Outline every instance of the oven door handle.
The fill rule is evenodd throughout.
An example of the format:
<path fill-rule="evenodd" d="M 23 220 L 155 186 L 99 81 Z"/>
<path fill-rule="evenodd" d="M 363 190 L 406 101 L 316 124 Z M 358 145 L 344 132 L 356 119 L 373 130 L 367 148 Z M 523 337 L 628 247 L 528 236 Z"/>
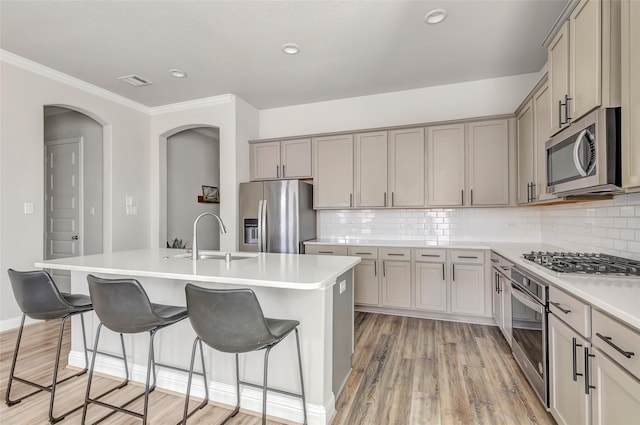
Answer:
<path fill-rule="evenodd" d="M 520 302 L 531 309 L 536 311 L 541 314 L 544 314 L 544 307 L 536 301 L 522 289 L 516 284 L 512 283 L 512 296 Z"/>

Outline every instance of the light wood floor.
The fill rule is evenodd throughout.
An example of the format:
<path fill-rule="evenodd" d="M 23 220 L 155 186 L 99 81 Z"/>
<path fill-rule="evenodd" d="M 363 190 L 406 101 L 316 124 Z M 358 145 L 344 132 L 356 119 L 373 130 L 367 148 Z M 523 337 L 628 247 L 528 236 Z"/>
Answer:
<path fill-rule="evenodd" d="M 353 425 L 360 424 L 383 425 L 523 424 L 555 425 L 553 419 L 544 410 L 519 369 L 498 329 L 494 327 L 356 312 L 356 342 L 352 373 L 336 405 L 337 413 L 331 425 Z M 24 378 L 37 380 L 44 385 L 49 385 L 59 321 L 30 325 L 24 330 L 23 343 L 16 373 Z M 4 404 L 8 375 L 15 342 L 16 331 L 0 332 L 0 424 L 30 425 L 47 423 L 48 393 L 40 393 L 10 408 Z M 175 424 L 182 418 L 183 396 L 156 390 L 150 397 L 150 424 Z M 56 412 L 82 403 L 86 386 L 86 375 L 58 386 Z M 229 410 L 210 403 L 188 422 L 194 425 L 216 425 Z M 109 425 L 141 424 L 140 420 L 121 414 L 117 414 L 102 423 Z M 230 424 L 235 425 L 251 425 L 260 423 L 259 417 L 241 412 Z M 116 381 L 100 376 L 93 386 L 97 391 L 111 387 Z M 95 420 L 108 411 L 94 405 L 89 408 L 88 420 Z M 142 387 L 130 385 L 131 389 L 109 400 L 125 400 L 131 394 L 140 391 Z M 81 411 L 68 416 L 61 424 L 80 424 Z M 25 385 L 14 382 L 13 399 L 29 390 Z M 63 350 L 68 353 L 70 345 L 67 337 Z M 142 409 L 139 402 L 131 408 Z M 276 425 L 282 422 L 270 421 L 269 425 Z M 72 374 L 67 368 L 63 373 Z"/>

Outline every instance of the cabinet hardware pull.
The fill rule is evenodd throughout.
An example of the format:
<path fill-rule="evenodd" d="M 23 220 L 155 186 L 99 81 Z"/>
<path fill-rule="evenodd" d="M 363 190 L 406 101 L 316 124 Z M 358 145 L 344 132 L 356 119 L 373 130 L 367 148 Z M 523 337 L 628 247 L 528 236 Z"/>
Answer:
<path fill-rule="evenodd" d="M 392 207 L 395 206 L 395 199 L 394 192 L 392 192 L 391 195 L 391 205 Z"/>
<path fill-rule="evenodd" d="M 333 254 L 333 252 L 331 251 L 318 251 L 318 253 L 323 254 Z"/>
<path fill-rule="evenodd" d="M 595 357 L 595 355 L 589 353 L 589 349 L 588 347 L 584 347 L 584 363 L 585 361 L 584 370 L 585 392 L 585 394 L 589 395 L 590 393 L 590 389 L 596 389 L 596 387 L 590 384 L 590 373 L 589 358 L 591 357 Z"/>
<path fill-rule="evenodd" d="M 604 336 L 599 333 L 596 333 L 597 336 L 617 351 L 628 359 L 632 357 L 635 353 L 633 352 L 626 351 L 622 349 L 612 342 L 612 337 Z"/>
<path fill-rule="evenodd" d="M 280 178 L 280 169 L 279 165 L 276 165 L 277 178 Z"/>
<path fill-rule="evenodd" d="M 464 205 L 464 191 L 462 188 L 461 193 L 461 204 L 459 205 Z"/>
<path fill-rule="evenodd" d="M 531 202 L 531 182 L 527 183 L 527 203 Z"/>
<path fill-rule="evenodd" d="M 497 280 L 497 287 L 498 285 L 497 292 L 498 294 L 502 293 L 502 276 L 499 274 L 498 273 Z"/>
<path fill-rule="evenodd" d="M 404 257 L 405 255 L 406 254 L 398 253 L 389 253 L 386 255 L 391 256 L 400 256 Z"/>
<path fill-rule="evenodd" d="M 445 265 L 446 264 L 442 263 L 442 280 L 444 281 L 446 280 L 445 275 Z"/>
<path fill-rule="evenodd" d="M 569 117 L 568 108 L 568 101 L 573 99 L 567 96 L 569 95 L 565 94 L 565 100 L 564 104 L 565 110 L 565 124 L 569 122 L 569 121 L 573 118 Z"/>
<path fill-rule="evenodd" d="M 577 347 L 582 347 L 582 344 L 577 344 L 577 339 L 573 336 L 572 340 L 573 370 L 573 381 L 577 381 L 577 376 L 583 376 L 583 374 L 577 372 Z"/>
<path fill-rule="evenodd" d="M 388 206 L 387 205 L 387 194 L 388 193 L 384 192 L 384 207 Z"/>
<path fill-rule="evenodd" d="M 470 192 L 470 205 L 473 205 L 473 189 L 471 189 Z"/>
<path fill-rule="evenodd" d="M 377 261 L 375 261 L 374 264 L 374 276 L 377 276 Z"/>
<path fill-rule="evenodd" d="M 439 258 L 440 256 L 441 255 L 433 254 L 421 254 L 422 257 L 428 257 Z"/>
<path fill-rule="evenodd" d="M 285 166 L 283 163 L 282 168 L 282 177 L 284 178 L 286 177 L 285 172 Z"/>
<path fill-rule="evenodd" d="M 536 201 L 537 199 L 536 193 L 535 190 L 537 188 L 537 184 L 533 182 L 531 184 L 531 202 Z"/>
<path fill-rule="evenodd" d="M 359 255 L 372 255 L 372 253 L 370 252 L 357 252 L 354 254 Z"/>
<path fill-rule="evenodd" d="M 460 255 L 459 257 L 458 255 L 458 258 L 471 259 L 476 259 L 479 257 L 475 256 L 464 256 Z"/>
<path fill-rule="evenodd" d="M 386 277 L 386 264 L 384 260 L 383 263 L 383 277 Z"/>
<path fill-rule="evenodd" d="M 503 266 L 499 266 L 502 267 L 500 268 L 506 271 L 510 270 L 510 267 Z"/>
<path fill-rule="evenodd" d="M 498 272 L 494 272 L 494 279 L 495 281 L 494 290 L 497 294 L 498 292 L 498 282 L 499 274 Z"/>
<path fill-rule="evenodd" d="M 557 127 L 561 128 L 563 123 L 562 120 L 562 102 L 560 99 L 558 102 L 558 120 L 559 126 Z"/>
<path fill-rule="evenodd" d="M 353 195 L 354 194 L 350 193 L 349 198 L 349 207 L 353 207 Z"/>
<path fill-rule="evenodd" d="M 550 305 L 551 304 L 560 310 L 562 313 L 567 314 L 571 313 L 571 310 L 564 309 L 562 308 L 560 303 L 556 302 L 554 302 L 550 301 Z"/>
<path fill-rule="evenodd" d="M 493 259 L 493 257 L 490 261 L 493 263 L 497 263 L 500 261 L 497 259 Z"/>
<path fill-rule="evenodd" d="M 452 281 L 455 281 L 455 264 L 452 264 Z"/>

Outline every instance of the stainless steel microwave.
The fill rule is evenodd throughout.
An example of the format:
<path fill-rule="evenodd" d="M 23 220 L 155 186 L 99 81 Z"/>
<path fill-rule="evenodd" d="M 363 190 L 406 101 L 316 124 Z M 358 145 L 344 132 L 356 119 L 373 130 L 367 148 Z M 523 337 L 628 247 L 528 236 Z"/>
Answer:
<path fill-rule="evenodd" d="M 575 122 L 546 142 L 546 149 L 547 193 L 553 193 L 562 196 L 589 194 L 603 194 L 621 191 L 620 107 L 597 109 Z"/>

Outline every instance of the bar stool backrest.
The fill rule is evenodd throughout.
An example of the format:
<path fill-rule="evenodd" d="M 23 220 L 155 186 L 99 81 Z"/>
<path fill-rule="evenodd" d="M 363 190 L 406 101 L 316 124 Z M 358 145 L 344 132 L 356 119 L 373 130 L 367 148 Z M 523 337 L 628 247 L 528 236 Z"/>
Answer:
<path fill-rule="evenodd" d="M 70 305 L 61 295 L 51 276 L 46 271 L 40 270 L 20 272 L 9 268 L 8 273 L 15 298 L 19 307 L 24 314 L 32 319 L 45 320 L 60 318 L 73 311 L 75 306 Z"/>
<path fill-rule="evenodd" d="M 188 283 L 185 288 L 188 314 L 192 325 L 198 337 L 208 345 L 221 352 L 240 353 L 257 350 L 265 347 L 274 342 L 274 337 L 268 327 L 260 305 L 252 289 L 232 289 L 228 290 L 203 288 Z"/>
<path fill-rule="evenodd" d="M 135 279 L 105 279 L 89 274 L 87 278 L 90 294 L 95 312 L 102 324 L 114 332 L 123 333 L 138 333 L 150 330 L 163 322 L 153 308 L 147 295 L 139 282 Z"/>

